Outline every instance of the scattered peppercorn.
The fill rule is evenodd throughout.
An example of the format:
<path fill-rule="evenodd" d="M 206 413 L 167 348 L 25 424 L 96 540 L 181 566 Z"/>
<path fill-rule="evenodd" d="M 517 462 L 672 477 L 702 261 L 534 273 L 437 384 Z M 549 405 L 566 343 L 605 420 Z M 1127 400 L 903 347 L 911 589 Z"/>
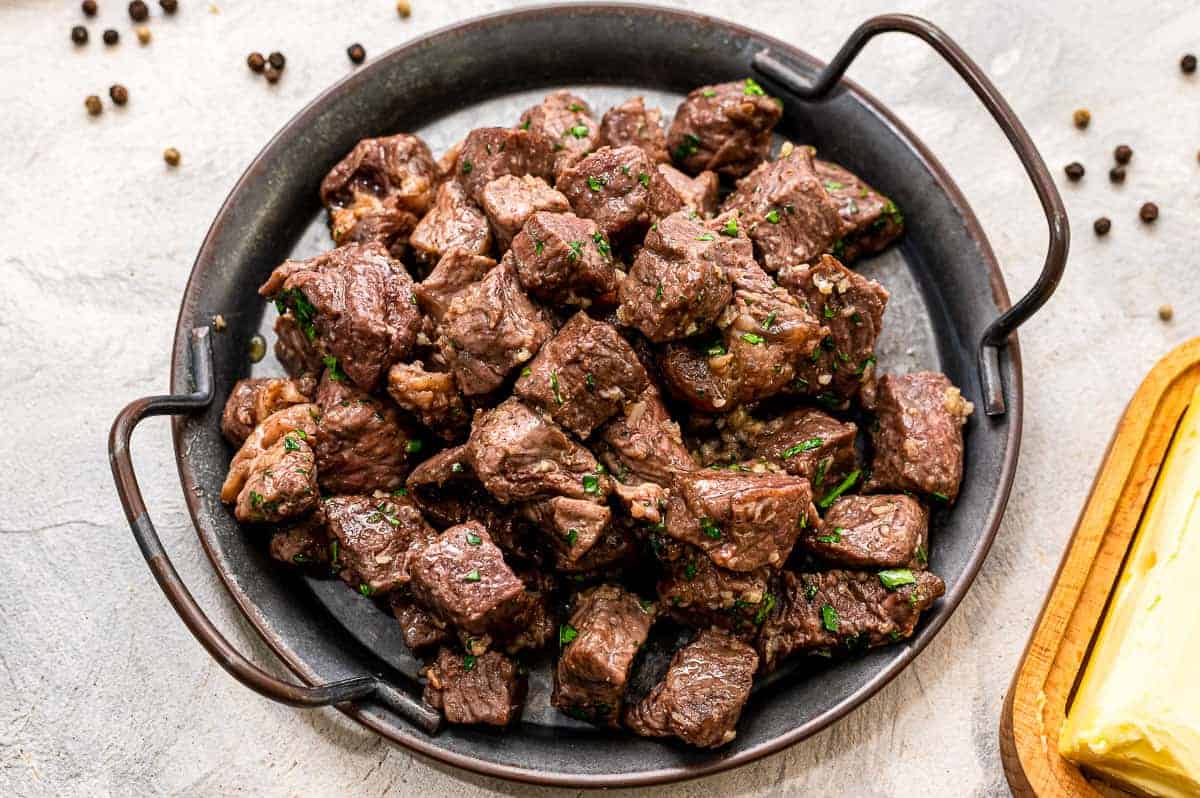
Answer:
<path fill-rule="evenodd" d="M 159 5 L 165 13 L 170 15 L 175 13 L 178 9 L 178 4 L 177 0 L 159 0 Z"/>
<path fill-rule="evenodd" d="M 267 62 L 277 70 L 281 71 L 285 68 L 286 62 L 285 56 L 280 51 L 274 51 L 267 56 Z"/>
<path fill-rule="evenodd" d="M 74 26 L 71 30 L 71 39 L 75 44 L 80 46 L 85 45 L 88 41 L 88 32 L 86 28 L 82 26 Z"/>
<path fill-rule="evenodd" d="M 1186 74 L 1191 74 L 1195 72 L 1197 68 L 1197 57 L 1193 54 L 1185 54 L 1181 59 L 1180 64 L 1181 70 Z"/>
<path fill-rule="evenodd" d="M 1078 162 L 1073 162 L 1065 166 L 1064 170 L 1068 179 L 1074 182 L 1079 180 L 1084 176 L 1085 172 L 1083 165 Z"/>
<path fill-rule="evenodd" d="M 1163 304 L 1158 310 L 1158 316 L 1163 322 L 1170 321 L 1173 317 L 1173 307 L 1168 304 Z"/>
<path fill-rule="evenodd" d="M 132 20 L 136 22 L 141 22 L 146 20 L 149 15 L 149 10 L 144 0 L 132 0 L 128 6 L 128 12 Z"/>
<path fill-rule="evenodd" d="M 1128 164 L 1132 157 L 1133 151 L 1128 145 L 1122 144 L 1115 148 L 1114 153 L 1114 158 L 1118 164 Z"/>
<path fill-rule="evenodd" d="M 258 73 L 263 73 L 266 64 L 266 60 L 262 54 L 258 52 L 252 52 L 247 57 L 247 64 L 251 71 Z"/>
<path fill-rule="evenodd" d="M 264 71 L 264 76 L 268 82 L 274 84 L 281 78 L 281 72 L 273 66 L 268 64 Z"/>
<path fill-rule="evenodd" d="M 181 158 L 180 152 L 175 147 L 169 147 L 163 151 L 164 162 L 173 167 L 179 165 Z"/>
<path fill-rule="evenodd" d="M 1119 165 L 1111 168 L 1109 174 L 1110 181 L 1116 184 L 1124 183 L 1126 176 L 1126 171 L 1124 167 Z"/>
<path fill-rule="evenodd" d="M 83 0 L 81 7 L 83 13 L 89 17 L 94 17 L 98 10 L 97 3 L 93 0 Z"/>
<path fill-rule="evenodd" d="M 266 343 L 264 338 L 260 335 L 256 334 L 250 339 L 249 346 L 249 358 L 252 363 L 257 363 L 262 360 L 266 353 Z"/>
<path fill-rule="evenodd" d="M 1111 229 L 1111 220 L 1107 217 L 1099 217 L 1094 222 L 1093 226 L 1095 233 L 1099 236 L 1107 235 Z"/>
<path fill-rule="evenodd" d="M 119 35 L 117 31 L 113 29 L 106 29 L 103 33 L 102 37 L 105 44 L 109 46 L 113 46 L 117 44 L 119 40 Z"/>
<path fill-rule="evenodd" d="M 127 88 L 120 84 L 113 84 L 109 90 L 109 94 L 112 101 L 119 106 L 124 106 L 128 100 L 128 92 Z"/>
<path fill-rule="evenodd" d="M 146 26 L 142 25 L 135 28 L 135 33 L 140 44 L 145 45 L 149 43 L 152 37 L 150 29 Z"/>
<path fill-rule="evenodd" d="M 366 57 L 365 50 L 361 44 L 355 43 L 350 46 L 347 50 L 348 58 L 355 64 L 362 64 Z"/>
<path fill-rule="evenodd" d="M 99 115 L 103 109 L 102 103 L 99 97 L 95 95 L 89 95 L 85 100 L 85 106 L 89 114 L 93 116 Z"/>
<path fill-rule="evenodd" d="M 1090 123 L 1091 117 L 1090 112 L 1086 109 L 1077 109 L 1073 115 L 1073 120 L 1076 127 L 1080 129 L 1086 129 Z"/>
<path fill-rule="evenodd" d="M 1142 221 L 1148 223 L 1152 223 L 1158 218 L 1159 212 L 1158 206 L 1152 202 L 1147 202 L 1142 205 L 1139 211 L 1139 216 Z"/>
<path fill-rule="evenodd" d="M 398 0 L 396 4 L 396 10 L 400 17 L 407 18 L 411 16 L 412 10 L 410 0 Z"/>

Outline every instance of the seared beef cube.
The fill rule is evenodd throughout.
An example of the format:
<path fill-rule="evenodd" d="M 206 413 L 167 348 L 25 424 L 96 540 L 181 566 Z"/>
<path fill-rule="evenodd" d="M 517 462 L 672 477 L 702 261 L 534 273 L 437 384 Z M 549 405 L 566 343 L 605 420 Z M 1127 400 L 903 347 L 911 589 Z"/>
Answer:
<path fill-rule="evenodd" d="M 879 380 L 875 400 L 877 427 L 871 431 L 875 451 L 871 476 L 864 488 L 866 492 L 889 491 L 913 491 L 927 494 L 943 502 L 953 502 L 957 497 L 962 475 L 963 447 L 962 429 L 974 407 L 942 373 L 919 372 L 903 375 L 886 375 Z"/>
<path fill-rule="evenodd" d="M 413 363 L 396 363 L 388 372 L 387 391 L 400 408 L 413 414 L 426 426 L 447 441 L 462 438 L 469 424 L 469 416 L 452 374 L 444 372 L 428 372 L 420 360 Z"/>
<path fill-rule="evenodd" d="M 550 542 L 560 560 L 571 567 L 577 566 L 579 562 L 597 543 L 607 530 L 611 521 L 611 512 L 607 506 L 584 500 L 562 497 L 555 497 L 550 499 L 538 500 L 525 505 L 521 509 L 522 514 L 542 531 Z"/>
<path fill-rule="evenodd" d="M 495 260 L 461 247 L 449 249 L 439 260 L 437 264 L 424 280 L 416 285 L 414 290 L 422 311 L 440 323 L 455 296 L 470 285 L 479 281 L 497 264 Z"/>
<path fill-rule="evenodd" d="M 302 325 L 291 310 L 285 308 L 285 312 L 277 318 L 274 327 L 276 338 L 274 349 L 276 357 L 289 375 L 301 379 L 319 374 L 324 367 L 323 357 L 317 346 L 316 339 L 316 329 L 309 319 Z"/>
<path fill-rule="evenodd" d="M 359 389 L 330 368 L 323 377 L 317 391 L 317 402 L 321 409 L 319 432 L 315 448 L 319 470 L 319 482 L 324 492 L 338 494 L 370 493 L 377 490 L 391 491 L 403 485 L 405 476 L 419 456 L 423 444 L 416 430 L 402 419 L 393 404 L 386 398 L 373 396 Z"/>
<path fill-rule="evenodd" d="M 780 467 L 789 473 L 808 478 L 816 497 L 821 497 L 858 468 L 855 446 L 857 427 L 853 422 L 842 422 L 815 408 L 798 408 L 763 421 L 753 420 L 747 422 L 733 433 L 742 439 L 748 451 L 748 459 L 765 458 L 766 462 Z"/>
<path fill-rule="evenodd" d="M 550 181 L 554 179 L 556 154 L 551 140 L 542 134 L 518 129 L 494 128 L 479 128 L 471 131 L 465 140 L 458 158 L 456 176 L 468 195 L 476 202 L 481 202 L 483 188 L 493 180 L 506 175 L 530 175 Z"/>
<path fill-rule="evenodd" d="M 642 96 L 636 96 L 617 106 L 612 107 L 605 113 L 601 122 L 597 146 L 616 148 L 631 145 L 642 149 L 652 163 L 665 163 L 669 160 L 660 109 L 654 108 L 647 109 Z"/>
<path fill-rule="evenodd" d="M 773 671 L 781 660 L 796 652 L 830 654 L 841 644 L 851 651 L 883 645 L 911 636 L 922 612 L 944 593 L 945 587 L 941 579 L 927 571 L 897 574 L 839 570 L 815 573 L 783 572 L 781 599 L 760 630 L 758 646 L 766 673 Z"/>
<path fill-rule="evenodd" d="M 657 591 L 662 606 L 679 622 L 699 629 L 716 626 L 739 636 L 753 636 L 777 600 L 768 591 L 770 571 L 766 568 L 745 572 L 730 571 L 717 566 L 701 551 L 688 546 L 687 555 L 672 562 L 658 582 Z"/>
<path fill-rule="evenodd" d="M 503 503 L 518 502 L 562 496 L 602 503 L 609 492 L 608 478 L 589 451 L 571 438 L 558 426 L 513 397 L 494 408 L 476 414 L 467 446 L 471 467 L 487 490 Z"/>
<path fill-rule="evenodd" d="M 714 335 L 710 342 L 688 342 L 670 343 L 660 351 L 657 364 L 668 392 L 675 398 L 704 413 L 725 413 L 737 408 L 736 360 L 729 355 L 721 338 Z"/>
<path fill-rule="evenodd" d="M 492 242 L 491 232 L 486 216 L 467 194 L 465 190 L 457 181 L 447 180 L 438 187 L 433 206 L 421 219 L 412 233 L 409 241 L 417 258 L 427 263 L 435 263 L 452 249 L 461 248 L 472 254 L 485 255 L 490 251 Z"/>
<path fill-rule="evenodd" d="M 706 217 L 710 217 L 716 214 L 718 206 L 719 179 L 717 173 L 705 170 L 695 177 L 691 177 L 667 163 L 661 163 L 656 166 L 659 173 L 682 200 L 684 207 Z"/>
<path fill-rule="evenodd" d="M 296 431 L 285 435 L 254 460 L 236 502 L 235 515 L 239 521 L 273 523 L 303 515 L 317 505 L 318 497 L 315 456 L 307 441 Z"/>
<path fill-rule="evenodd" d="M 258 459 L 263 456 L 277 443 L 289 434 L 311 446 L 317 437 L 320 408 L 314 404 L 291 405 L 276 412 L 259 423 L 232 458 L 227 475 L 221 490 L 221 501 L 227 503 L 234 503 L 243 489 Z"/>
<path fill-rule="evenodd" d="M 735 727 L 751 691 L 753 676 L 758 664 L 758 657 L 750 646 L 722 632 L 706 630 L 699 633 L 693 641 L 676 652 L 665 676 L 640 703 L 630 709 L 625 718 L 626 725 L 637 734 L 656 737 L 675 736 L 692 745 L 704 748 L 714 748 L 727 744 L 736 737 Z"/>
<path fill-rule="evenodd" d="M 593 221 L 580 218 L 571 213 L 538 212 L 531 216 L 520 233 L 514 238 L 511 253 L 521 285 L 534 296 L 548 302 L 588 306 L 594 297 L 613 293 L 617 283 L 610 244 Z"/>
<path fill-rule="evenodd" d="M 406 646 L 414 654 L 434 646 L 451 642 L 453 638 L 446 629 L 445 623 L 419 605 L 405 593 L 393 593 L 391 600 L 392 611 L 401 627 L 401 633 Z"/>
<path fill-rule="evenodd" d="M 268 550 L 272 558 L 285 564 L 301 566 L 324 566 L 327 572 L 330 555 L 330 543 L 325 525 L 324 514 L 319 505 L 309 515 L 290 525 L 277 531 L 272 535 Z"/>
<path fill-rule="evenodd" d="M 510 247 L 512 240 L 534 213 L 540 211 L 561 213 L 570 211 L 570 205 L 565 196 L 553 188 L 543 179 L 526 175 L 520 177 L 505 175 L 487 184 L 482 190 L 481 205 L 491 225 L 494 237 L 500 250 L 505 251 Z"/>
<path fill-rule="evenodd" d="M 621 413 L 604 428 L 600 437 L 606 445 L 604 459 L 609 471 L 622 483 L 650 482 L 669 487 L 677 474 L 693 471 L 695 466 L 684 444 L 678 424 L 670 417 L 656 389 L 652 385 L 647 387 L 637 399 L 624 407 Z"/>
<path fill-rule="evenodd" d="M 432 203 L 437 177 L 437 168 L 428 147 L 416 135 L 398 134 L 389 137 L 364 139 L 324 178 L 320 190 L 321 201 L 329 211 L 331 232 L 336 245 L 377 240 L 398 257 L 403 252 L 408 236 Z"/>
<path fill-rule="evenodd" d="M 789 154 L 769 163 L 764 163 L 738 182 L 736 191 L 726 199 L 722 211 L 740 211 L 740 223 L 749 232 L 758 257 L 768 272 L 775 273 L 785 266 L 814 261 L 824 252 L 829 252 L 844 233 L 838 205 L 826 190 L 821 179 L 816 173 L 811 153 L 807 148 L 794 148 Z"/>
<path fill-rule="evenodd" d="M 544 345 L 514 386 L 514 392 L 532 406 L 539 408 L 559 424 L 582 439 L 589 437 L 594 429 L 617 413 L 623 405 L 639 396 L 649 383 L 648 377 L 630 346 L 612 326 L 593 319 L 580 310 Z"/>
<path fill-rule="evenodd" d="M 559 550 L 555 550 L 554 568 L 565 574 L 576 584 L 588 579 L 602 581 L 608 578 L 617 578 L 627 569 L 637 567 L 639 563 L 637 556 L 637 540 L 626 519 L 616 518 L 582 557 L 574 558 Z"/>
<path fill-rule="evenodd" d="M 700 87 L 692 90 L 678 108 L 667 137 L 668 148 L 675 161 L 691 174 L 711 170 L 734 176 L 746 175 L 769 154 L 772 132 L 782 115 L 782 107 L 776 99 L 767 96 L 755 81 L 747 80 Z"/>
<path fill-rule="evenodd" d="M 617 312 L 620 323 L 638 328 L 650 341 L 661 342 L 689 337 L 702 331 L 714 322 L 732 298 L 731 274 L 752 261 L 752 255 L 744 239 L 739 240 L 713 233 L 684 211 L 663 219 L 646 237 L 644 246 L 619 289 L 621 304 Z"/>
<path fill-rule="evenodd" d="M 454 297 L 442 320 L 438 343 L 442 355 L 456 377 L 460 389 L 467 397 L 488 393 L 500 387 L 511 370 L 531 359 L 553 332 L 545 312 L 532 303 L 520 288 L 511 259 L 507 257 L 500 265 L 490 270 L 481 280 L 466 287 Z"/>
<path fill-rule="evenodd" d="M 414 596 L 428 608 L 468 635 L 487 635 L 492 627 L 507 621 L 521 608 L 526 588 L 505 561 L 502 554 L 481 523 L 473 521 L 449 528 L 416 553 L 409 561 L 410 588 Z"/>
<path fill-rule="evenodd" d="M 328 532 L 338 546 L 330 552 L 334 559 L 331 565 L 339 571 L 343 580 L 366 596 L 391 592 L 410 581 L 410 562 L 416 552 L 436 538 L 436 532 L 427 524 L 414 504 L 406 498 L 398 496 L 379 498 L 357 495 L 329 497 L 323 505 Z"/>
<path fill-rule="evenodd" d="M 922 569 L 927 563 L 928 514 L 919 501 L 903 494 L 865 496 L 844 496 L 836 500 L 828 510 L 821 526 L 807 530 L 800 540 L 803 546 L 826 561 L 849 568 L 899 568 Z"/>
<path fill-rule="evenodd" d="M 542 137 L 555 154 L 554 165 L 556 173 L 578 160 L 597 146 L 598 125 L 590 115 L 590 109 L 584 100 L 571 92 L 563 90 L 551 93 L 539 104 L 528 109 L 522 113 L 518 127 L 536 136 Z"/>
<path fill-rule="evenodd" d="M 889 295 L 882 285 L 846 268 L 831 256 L 823 256 L 817 264 L 785 267 L 778 275 L 779 283 L 809 306 L 829 331 L 829 336 L 814 353 L 814 358 L 803 364 L 798 385 L 802 392 L 820 397 L 829 404 L 836 405 L 857 395 L 862 385 L 874 377 L 875 345 L 882 328 L 883 317 Z"/>
<path fill-rule="evenodd" d="M 298 404 L 308 404 L 312 399 L 301 390 L 301 385 L 292 379 L 278 378 L 246 378 L 238 381 L 233 387 L 222 414 L 221 429 L 227 440 L 236 446 L 240 446 L 258 424 L 277 411 Z"/>
<path fill-rule="evenodd" d="M 517 600 L 517 608 L 512 616 L 492 629 L 491 633 L 503 650 L 511 655 L 524 650 L 537 651 L 544 649 L 554 640 L 558 630 L 557 619 L 552 611 L 546 590 L 536 589 L 532 586 Z M 464 643 L 472 653 L 484 650 L 475 639 L 467 638 Z"/>
<path fill-rule="evenodd" d="M 615 148 L 603 147 L 560 172 L 555 186 L 567 197 L 577 215 L 594 220 L 606 236 L 624 238 L 638 237 L 653 222 L 683 208 L 683 202 L 654 166 L 643 150 L 633 145 Z"/>
<path fill-rule="evenodd" d="M 556 667 L 552 705 L 579 719 L 618 725 L 626 687 L 634 660 L 655 619 L 656 609 L 652 602 L 642 600 L 618 585 L 607 584 L 579 593 L 569 621 L 560 628 L 561 654 Z"/>
<path fill-rule="evenodd" d="M 519 717 L 527 688 L 525 680 L 512 660 L 497 651 L 489 651 L 479 655 L 464 655 L 443 647 L 439 652 L 436 662 L 426 670 L 427 682 L 422 699 L 431 706 L 442 711 L 448 722 L 458 724 L 486 724 L 503 728 Z"/>
<path fill-rule="evenodd" d="M 335 358 L 345 374 L 366 391 L 373 389 L 389 366 L 408 355 L 412 348 L 420 322 L 411 279 L 401 264 L 393 259 L 379 242 L 344 246 L 307 260 L 287 261 L 275 269 L 259 291 L 261 295 L 275 299 L 281 313 L 288 309 L 300 324 L 301 329 L 322 355 Z"/>
<path fill-rule="evenodd" d="M 764 472 L 724 472 L 702 471 L 678 476 L 668 504 L 666 530 L 672 537 L 705 550 L 717 565 L 735 571 L 752 571 L 766 565 L 780 567 L 787 558 L 803 526 L 815 516 L 808 482 L 802 478 Z"/>
<path fill-rule="evenodd" d="M 838 165 L 817 159 L 815 163 L 816 172 L 830 195 L 838 204 L 845 232 L 840 245 L 835 244 L 834 251 L 842 260 L 849 262 L 881 251 L 902 235 L 904 227 L 903 216 L 895 204 L 848 170 Z"/>

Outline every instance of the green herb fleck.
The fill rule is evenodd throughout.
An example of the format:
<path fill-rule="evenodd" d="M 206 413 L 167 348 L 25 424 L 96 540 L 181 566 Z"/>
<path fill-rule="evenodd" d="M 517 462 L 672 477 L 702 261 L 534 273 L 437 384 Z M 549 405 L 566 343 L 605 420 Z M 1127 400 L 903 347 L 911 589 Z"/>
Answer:
<path fill-rule="evenodd" d="M 568 243 L 568 252 L 566 257 L 569 262 L 573 262 L 579 259 L 582 255 L 583 241 L 572 241 Z"/>
<path fill-rule="evenodd" d="M 700 520 L 700 525 L 703 532 L 706 536 L 712 539 L 717 540 L 721 539 L 721 531 L 717 525 L 708 517 L 702 517 Z"/>
<path fill-rule="evenodd" d="M 777 318 L 777 312 L 771 311 L 761 325 L 763 330 L 769 330 L 774 323 Z"/>
<path fill-rule="evenodd" d="M 469 654 L 464 656 L 463 661 L 463 669 L 465 672 L 469 672 L 475 668 L 477 661 L 477 656 Z"/>
<path fill-rule="evenodd" d="M 743 93 L 746 96 L 765 96 L 765 92 L 761 86 L 752 78 L 746 78 L 744 82 Z"/>
<path fill-rule="evenodd" d="M 595 389 L 595 378 L 590 372 L 585 375 L 585 385 L 589 391 Z"/>
<path fill-rule="evenodd" d="M 470 582 L 477 582 L 481 581 L 481 575 L 478 569 L 474 569 L 467 574 L 464 578 L 465 581 Z"/>
<path fill-rule="evenodd" d="M 775 597 L 770 593 L 766 593 L 754 617 L 754 624 L 760 627 L 765 621 L 774 607 L 776 602 Z"/>
<path fill-rule="evenodd" d="M 694 561 L 689 561 L 684 570 L 684 575 L 687 581 L 691 581 L 694 580 L 697 570 L 697 568 Z"/>
<path fill-rule="evenodd" d="M 582 139 L 587 137 L 589 133 L 588 127 L 584 125 L 577 125 L 571 127 L 569 131 L 571 135 L 578 139 Z"/>
<path fill-rule="evenodd" d="M 841 534 L 847 530 L 841 527 L 835 527 L 830 534 L 819 536 L 815 539 L 819 542 L 829 544 L 836 544 L 841 542 L 842 539 Z"/>
<path fill-rule="evenodd" d="M 949 502 L 949 496 L 943 493 L 935 492 L 931 492 L 931 496 L 936 499 L 943 502 Z"/>
<path fill-rule="evenodd" d="M 759 345 L 763 343 L 765 339 L 756 333 L 748 332 L 741 336 L 742 340 L 752 345 Z"/>
<path fill-rule="evenodd" d="M 607 180 L 601 176 L 589 176 L 586 183 L 591 191 L 598 192 L 607 184 Z"/>
<path fill-rule="evenodd" d="M 596 244 L 597 249 L 603 256 L 607 257 L 611 256 L 611 247 L 609 243 L 601 232 L 598 231 L 591 236 Z"/>
<path fill-rule="evenodd" d="M 656 290 L 655 297 L 655 301 L 661 300 L 663 297 L 664 291 L 662 282 L 659 282 Z"/>
<path fill-rule="evenodd" d="M 782 452 L 782 459 L 789 459 L 801 453 L 811 451 L 821 447 L 825 442 L 821 437 L 813 437 L 789 447 Z"/>
<path fill-rule="evenodd" d="M 469 160 L 464 160 L 461 167 L 462 174 L 470 174 L 473 169 L 473 163 Z M 528 129 L 528 119 L 526 125 L 526 129 Z"/>
<path fill-rule="evenodd" d="M 300 447 L 299 441 L 290 433 L 283 438 L 285 451 L 291 452 L 298 451 Z"/>
<path fill-rule="evenodd" d="M 552 372 L 549 380 L 553 396 L 557 404 L 561 406 L 564 402 L 559 391 L 559 382 L 557 372 Z"/>
<path fill-rule="evenodd" d="M 461 462 L 456 462 L 451 465 L 451 469 L 452 473 L 462 473 L 464 469 Z"/>
<path fill-rule="evenodd" d="M 375 592 L 373 588 L 369 585 L 365 583 L 360 583 L 359 587 L 359 591 L 362 595 L 366 597 L 370 597 Z"/>
<path fill-rule="evenodd" d="M 329 355 L 323 356 L 323 363 L 329 371 L 329 379 L 332 381 L 342 381 L 347 377 L 340 368 L 336 357 Z"/>
<path fill-rule="evenodd" d="M 914 555 L 917 563 L 922 566 L 926 566 L 928 563 L 928 553 L 926 548 L 923 544 L 919 544 L 915 550 Z"/>
<path fill-rule="evenodd" d="M 559 640 L 560 646 L 564 646 L 570 643 L 577 637 L 578 632 L 570 623 L 560 625 L 559 630 Z"/>
<path fill-rule="evenodd" d="M 419 453 L 423 447 L 423 441 L 419 439 L 411 439 L 405 444 L 406 452 L 412 454 Z"/>
<path fill-rule="evenodd" d="M 837 633 L 839 626 L 839 620 L 837 612 L 831 605 L 826 604 L 822 606 L 820 611 L 823 625 L 827 631 Z"/>
<path fill-rule="evenodd" d="M 718 94 L 714 89 L 705 89 L 701 92 L 703 96 L 709 98 L 714 97 Z"/>
<path fill-rule="evenodd" d="M 766 213 L 764 218 L 771 224 L 778 224 L 780 219 L 780 215 L 776 209 L 772 209 Z"/>
<path fill-rule="evenodd" d="M 739 233 L 739 228 L 736 216 L 731 216 L 720 232 L 725 235 L 731 237 L 736 237 Z"/>
<path fill-rule="evenodd" d="M 597 476 L 590 474 L 585 474 L 581 480 L 585 493 L 593 495 L 598 495 L 600 491 L 599 488 L 600 482 Z"/>
<path fill-rule="evenodd" d="M 684 159 L 696 153 L 701 142 L 699 138 L 694 134 L 688 133 L 683 136 L 683 140 L 674 152 L 674 157 L 680 160 Z"/>
<path fill-rule="evenodd" d="M 841 182 L 827 180 L 823 182 L 825 187 L 828 191 L 834 191 L 839 190 L 845 188 L 844 184 L 840 183 Z"/>
<path fill-rule="evenodd" d="M 827 470 L 832 461 L 832 457 L 826 457 L 819 461 L 813 480 L 813 484 L 818 486 L 823 484 Z"/>
<path fill-rule="evenodd" d="M 710 241 L 714 240 L 715 236 L 710 233 L 705 233 L 695 238 L 696 241 Z"/>
<path fill-rule="evenodd" d="M 809 581 L 805 586 L 805 594 L 806 598 L 810 603 L 815 598 L 818 592 L 818 588 L 816 584 Z"/>
<path fill-rule="evenodd" d="M 911 570 L 907 569 L 892 569 L 880 571 L 878 575 L 883 586 L 889 590 L 894 590 L 902 585 L 915 584 L 916 580 L 915 576 Z"/>
<path fill-rule="evenodd" d="M 482 541 L 482 537 L 472 532 L 468 532 L 465 537 L 468 544 L 474 546 L 481 545 Z"/>
<path fill-rule="evenodd" d="M 521 369 L 520 376 L 522 377 L 526 377 L 530 376 L 532 372 L 530 367 L 527 366 Z"/>
<path fill-rule="evenodd" d="M 845 477 L 838 485 L 821 499 L 818 504 L 821 509 L 826 509 L 840 496 L 857 482 L 861 475 L 861 470 L 856 469 Z"/>

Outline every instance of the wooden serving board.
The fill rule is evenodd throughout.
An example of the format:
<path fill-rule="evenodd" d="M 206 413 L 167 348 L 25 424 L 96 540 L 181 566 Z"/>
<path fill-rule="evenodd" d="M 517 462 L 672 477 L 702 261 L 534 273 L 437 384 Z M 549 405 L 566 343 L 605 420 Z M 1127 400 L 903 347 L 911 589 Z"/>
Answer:
<path fill-rule="evenodd" d="M 1000 731 L 1001 756 L 1011 790 L 1019 798 L 1070 798 L 1127 795 L 1091 778 L 1058 754 L 1059 733 L 1084 662 L 1117 580 L 1172 438 L 1200 378 L 1200 341 L 1199 337 L 1182 344 L 1155 365 L 1130 402 L 1117 427 L 1003 707 Z"/>

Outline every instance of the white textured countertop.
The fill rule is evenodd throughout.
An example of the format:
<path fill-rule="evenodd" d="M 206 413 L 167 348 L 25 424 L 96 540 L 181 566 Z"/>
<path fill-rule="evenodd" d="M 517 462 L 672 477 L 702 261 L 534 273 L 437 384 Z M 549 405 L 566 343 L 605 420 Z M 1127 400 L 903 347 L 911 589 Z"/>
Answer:
<path fill-rule="evenodd" d="M 164 20 L 153 2 L 152 44 L 138 46 L 122 1 L 103 0 L 87 47 L 76 50 L 67 34 L 82 18 L 76 2 L 6 1 L 0 7 L 0 414 L 0 760 L 0 795 L 404 795 L 551 794 L 448 770 L 386 744 L 331 710 L 301 712 L 273 704 L 235 683 L 201 650 L 155 587 L 117 506 L 105 454 L 106 431 L 121 404 L 166 387 L 170 341 L 182 288 L 206 227 L 242 170 L 269 137 L 316 93 L 351 69 L 344 48 L 359 40 L 373 56 L 435 27 L 507 6 L 497 0 L 415 0 L 412 19 L 400 20 L 389 1 L 243 2 L 182 0 L 179 15 Z M 910 10 L 940 23 L 982 64 L 1023 119 L 1055 174 L 1076 158 L 1090 169 L 1082 183 L 1062 186 L 1075 231 L 1070 265 L 1055 300 L 1022 330 L 1026 392 L 1025 437 L 1012 501 L 992 554 L 956 615 L 913 666 L 846 720 L 783 753 L 724 775 L 655 791 L 663 795 L 1000 795 L 1007 791 L 997 751 L 997 726 L 1003 695 L 1123 403 L 1155 360 L 1200 327 L 1200 262 L 1200 75 L 1184 79 L 1176 65 L 1183 51 L 1200 51 L 1200 8 L 1190 2 L 941 2 L 704 0 L 684 5 L 760 28 L 827 59 L 854 25 L 875 12 Z M 903 118 L 943 161 L 975 207 L 1017 296 L 1042 266 L 1046 233 L 1033 194 L 1003 137 L 947 67 L 919 43 L 892 38 L 874 43 L 849 73 Z M 158 529 L 188 585 L 238 647 L 260 662 L 270 658 L 218 583 L 187 522 L 165 420 L 146 423 L 135 443 L 135 458 Z M 243 66 L 247 52 L 284 50 L 289 60 L 282 82 L 270 88 Z M 1118 142 L 1136 150 L 1127 183 L 1114 189 L 1105 175 Z M 1163 213 L 1152 230 L 1136 220 L 1144 200 L 1156 200 Z M 107 103 L 108 85 L 125 83 L 132 97 L 124 110 Z M 1113 217 L 1113 234 L 1097 241 L 1090 224 L 1101 213 Z M 87 117 L 82 100 L 92 92 L 106 98 L 102 117 Z M 1069 119 L 1079 105 L 1092 109 L 1092 126 L 1081 134 Z M 165 168 L 160 153 L 169 145 L 183 152 L 179 169 Z M 104 48 L 99 32 L 110 25 L 123 34 L 118 48 Z M 1175 321 L 1161 323 L 1156 309 L 1173 303 Z"/>

